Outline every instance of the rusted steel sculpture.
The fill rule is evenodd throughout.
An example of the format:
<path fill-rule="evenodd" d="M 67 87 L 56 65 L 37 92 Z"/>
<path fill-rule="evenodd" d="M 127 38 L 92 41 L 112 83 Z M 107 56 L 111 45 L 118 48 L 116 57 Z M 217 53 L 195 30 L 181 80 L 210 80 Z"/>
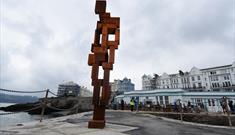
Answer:
<path fill-rule="evenodd" d="M 97 22 L 97 26 L 95 32 L 94 42 L 91 47 L 91 54 L 89 54 L 88 63 L 89 66 L 92 66 L 92 72 L 91 74 L 93 90 L 93 100 L 92 102 L 94 106 L 93 120 L 89 121 L 88 127 L 91 128 L 104 128 L 105 126 L 105 108 L 109 101 L 111 92 L 110 89 L 111 89 L 109 83 L 110 72 L 113 68 L 114 61 L 115 55 L 115 49 L 118 49 L 120 33 L 120 18 L 118 17 L 112 17 L 109 15 L 111 14 L 106 12 L 106 0 L 96 0 L 95 11 L 95 13 L 99 15 L 99 21 Z M 98 78 L 99 74 L 99 70 L 103 70 L 103 78 L 101 79 Z M 115 36 L 115 38 L 111 40 L 110 39 L 111 36 Z M 101 67 L 102 65 L 102 69 L 100 69 Z"/>

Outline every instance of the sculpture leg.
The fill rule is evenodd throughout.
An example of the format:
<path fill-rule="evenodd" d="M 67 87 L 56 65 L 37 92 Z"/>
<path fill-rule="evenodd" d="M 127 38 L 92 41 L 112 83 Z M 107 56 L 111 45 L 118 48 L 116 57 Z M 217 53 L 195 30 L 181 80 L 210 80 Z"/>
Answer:
<path fill-rule="evenodd" d="M 104 118 L 105 114 L 105 105 L 95 105 L 94 107 L 93 120 L 89 121 L 88 128 L 101 128 L 101 129 L 105 127 L 105 116 Z"/>

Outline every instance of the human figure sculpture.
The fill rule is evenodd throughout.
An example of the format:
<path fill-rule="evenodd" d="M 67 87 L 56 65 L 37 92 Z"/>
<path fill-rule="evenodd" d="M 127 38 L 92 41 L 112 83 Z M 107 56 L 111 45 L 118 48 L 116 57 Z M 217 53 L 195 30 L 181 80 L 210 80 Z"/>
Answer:
<path fill-rule="evenodd" d="M 91 75 L 93 90 L 93 98 L 92 102 L 94 106 L 93 118 L 90 122 L 89 120 L 88 128 L 104 128 L 105 126 L 105 108 L 109 101 L 111 93 L 110 89 L 111 89 L 109 82 L 110 74 L 110 70 L 114 69 L 113 68 L 114 61 L 115 57 L 115 49 L 118 49 L 120 33 L 120 18 L 118 17 L 112 17 L 111 18 L 110 13 L 106 12 L 106 0 L 96 0 L 95 11 L 95 13 L 99 15 L 99 20 L 96 27 L 95 33 L 94 42 L 91 47 L 91 54 L 89 54 L 88 63 L 89 66 L 92 66 L 92 70 Z M 103 78 L 99 79 L 99 70 L 103 70 Z M 110 38 L 111 34 L 115 36 L 115 39 L 111 41 Z"/>

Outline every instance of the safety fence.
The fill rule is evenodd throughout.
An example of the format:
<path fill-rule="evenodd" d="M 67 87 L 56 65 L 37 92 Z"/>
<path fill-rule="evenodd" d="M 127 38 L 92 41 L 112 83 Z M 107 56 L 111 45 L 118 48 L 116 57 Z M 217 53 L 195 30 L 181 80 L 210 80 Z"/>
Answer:
<path fill-rule="evenodd" d="M 75 113 L 78 113 L 79 106 L 78 103 L 73 105 L 71 108 L 60 108 L 53 106 L 52 105 L 49 100 L 49 94 L 50 94 L 54 97 L 58 97 L 57 94 L 54 93 L 48 89 L 47 90 L 31 91 L 24 91 L 14 90 L 4 89 L 0 88 L 0 93 L 2 92 L 13 93 L 30 94 L 41 93 L 45 93 L 45 97 L 40 99 L 38 104 L 34 104 L 33 107 L 28 109 L 28 108 L 24 110 L 17 111 L 11 112 L 6 112 L 0 113 L 0 116 L 6 115 L 10 115 L 19 113 L 24 112 L 29 112 L 37 110 L 41 110 L 40 119 L 40 121 L 41 123 L 44 117 L 45 111 L 46 108 L 51 109 L 57 111 L 75 111 Z"/>
<path fill-rule="evenodd" d="M 134 103 L 134 107 L 129 104 L 123 103 L 125 104 L 118 103 L 111 107 L 114 109 L 127 110 L 132 110 L 137 112 L 140 111 L 166 113 L 171 113 L 178 114 L 180 118 L 180 119 L 183 123 L 183 115 L 186 114 L 195 114 L 195 115 L 199 114 L 214 115 L 221 116 L 225 116 L 227 117 L 228 125 L 231 126 L 235 126 L 235 125 L 231 124 L 235 122 L 232 122 L 231 116 L 235 117 L 235 116 L 232 115 L 235 114 L 235 105 L 230 101 L 235 101 L 235 98 L 229 98 L 225 96 L 224 96 L 219 99 L 202 100 L 198 102 L 185 100 L 178 99 L 177 101 L 172 104 L 160 104 L 159 102 L 155 103 L 149 102 L 151 103 L 144 103 L 142 102 Z M 213 108 L 218 111 L 213 112 Z"/>

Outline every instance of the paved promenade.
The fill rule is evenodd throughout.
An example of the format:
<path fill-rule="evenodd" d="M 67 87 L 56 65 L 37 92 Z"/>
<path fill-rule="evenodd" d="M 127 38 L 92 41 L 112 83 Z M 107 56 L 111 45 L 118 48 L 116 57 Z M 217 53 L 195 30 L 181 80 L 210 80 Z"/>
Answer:
<path fill-rule="evenodd" d="M 107 119 L 107 124 L 106 128 L 102 130 L 100 129 L 87 129 L 87 122 L 91 117 L 91 113 L 85 113 L 74 115 L 56 118 L 45 120 L 41 123 L 37 122 L 25 123 L 21 126 L 13 126 L 6 128 L 0 128 L 0 135 L 125 135 L 129 134 L 134 135 L 235 135 L 235 128 L 221 128 L 204 126 L 193 124 L 181 123 L 177 121 L 173 120 L 168 120 L 153 116 L 141 113 L 136 113 L 116 111 L 108 111 L 106 119 Z"/>

